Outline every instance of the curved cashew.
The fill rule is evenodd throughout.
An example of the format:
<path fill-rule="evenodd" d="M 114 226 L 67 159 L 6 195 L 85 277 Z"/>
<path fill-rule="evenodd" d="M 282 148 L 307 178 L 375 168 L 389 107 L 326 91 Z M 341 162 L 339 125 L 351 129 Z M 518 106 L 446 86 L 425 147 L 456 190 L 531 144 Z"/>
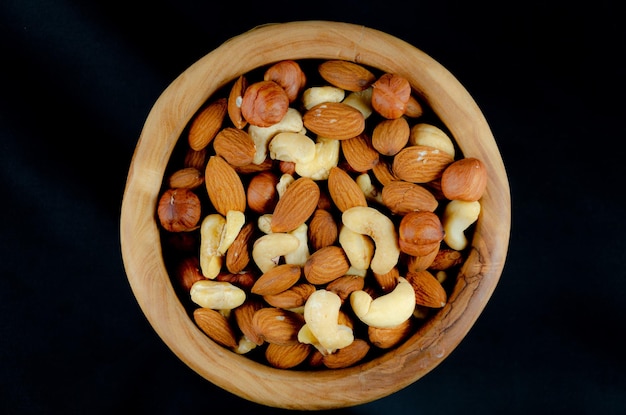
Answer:
<path fill-rule="evenodd" d="M 383 205 L 382 196 L 382 192 L 374 186 L 368 173 L 362 173 L 356 177 L 356 182 L 359 187 L 364 194 L 367 200 L 375 202 L 379 204 Z"/>
<path fill-rule="evenodd" d="M 220 214 L 216 213 L 207 215 L 202 222 L 200 230 L 200 246 L 199 251 L 200 267 L 203 275 L 209 279 L 215 279 L 221 270 L 223 255 L 218 251 L 223 231 L 226 225 L 226 218 Z"/>
<path fill-rule="evenodd" d="M 399 277 L 398 282 L 394 290 L 387 294 L 374 299 L 365 291 L 361 290 L 355 291 L 350 295 L 350 303 L 353 310 L 359 319 L 370 327 L 387 328 L 398 326 L 412 316 L 416 305 L 415 291 L 409 282 L 404 277 Z"/>
<path fill-rule="evenodd" d="M 351 229 L 344 225 L 340 230 L 338 240 L 346 255 L 352 267 L 359 270 L 367 270 L 370 266 L 371 260 L 374 254 L 374 244 L 370 238 L 363 234 L 352 231 Z"/>
<path fill-rule="evenodd" d="M 373 91 L 372 86 L 362 91 L 352 92 L 343 100 L 343 103 L 347 104 L 359 110 L 363 115 L 366 119 L 372 114 L 373 110 L 371 103 L 372 91 Z"/>
<path fill-rule="evenodd" d="M 325 86 L 311 87 L 305 90 L 302 95 L 302 103 L 305 109 L 310 109 L 316 105 L 325 102 L 341 102 L 345 96 L 345 90 L 337 87 L 326 85 Z"/>
<path fill-rule="evenodd" d="M 271 226 L 271 221 L 273 214 L 271 213 L 267 213 L 258 217 L 257 222 L 257 228 L 265 234 L 270 234 L 272 233 Z"/>
<path fill-rule="evenodd" d="M 216 310 L 230 310 L 238 307 L 246 301 L 246 294 L 244 290 L 228 282 L 207 280 L 200 280 L 193 284 L 190 291 L 191 300 L 196 304 L 202 307 L 209 308 Z"/>
<path fill-rule="evenodd" d="M 354 339 L 353 330 L 349 327 L 339 323 L 339 310 L 341 306 L 341 300 L 338 295 L 330 291 L 320 289 L 311 294 L 307 300 L 304 307 L 304 314 L 305 324 L 300 330 L 298 334 L 298 340 L 303 343 L 312 344 L 324 354 L 331 354 L 336 350 L 350 345 Z"/>
<path fill-rule="evenodd" d="M 291 252 L 284 255 L 285 261 L 287 264 L 291 264 L 303 266 L 306 262 L 310 255 L 308 244 L 308 227 L 306 223 L 302 223 L 302 224 L 292 231 L 288 232 L 299 240 L 299 245 L 297 249 Z"/>
<path fill-rule="evenodd" d="M 331 168 L 337 166 L 338 164 L 340 152 L 340 141 L 323 137 L 318 137 L 315 144 L 316 150 L 314 159 L 312 161 L 305 163 L 295 163 L 295 172 L 302 177 L 308 177 L 314 180 L 325 180 L 328 178 Z"/>
<path fill-rule="evenodd" d="M 397 233 L 394 225 L 390 218 L 372 207 L 355 206 L 344 211 L 342 215 L 342 221 L 344 225 L 354 232 L 370 236 L 374 240 L 375 250 L 370 265 L 371 270 L 378 274 L 385 274 L 397 265 L 400 253 Z"/>
<path fill-rule="evenodd" d="M 273 233 L 264 235 L 257 239 L 253 245 L 252 252 L 252 258 L 260 270 L 264 273 L 277 266 L 279 261 L 280 257 L 290 253 L 296 250 L 300 243 L 297 237 L 288 233 Z"/>
<path fill-rule="evenodd" d="M 410 128 L 409 145 L 423 145 L 437 148 L 449 154 L 454 158 L 455 152 L 454 144 L 448 135 L 441 129 L 433 125 L 425 123 L 419 123 Z"/>
<path fill-rule="evenodd" d="M 480 213 L 481 207 L 479 201 L 471 201 L 453 200 L 448 203 L 444 211 L 442 219 L 442 224 L 445 232 L 444 241 L 450 248 L 460 251 L 466 248 L 468 241 L 464 233 L 467 228 L 477 220 Z"/>
<path fill-rule="evenodd" d="M 288 173 L 283 173 L 285 174 L 282 174 L 276 186 L 277 193 L 280 199 L 282 197 L 286 190 L 289 185 L 293 183 L 296 179 L 292 175 Z"/>
<path fill-rule="evenodd" d="M 315 142 L 308 136 L 299 132 L 280 132 L 273 137 L 269 142 L 269 146 L 270 158 L 276 160 L 298 163 L 307 163 L 312 161 L 315 157 Z"/>
<path fill-rule="evenodd" d="M 250 124 L 248 127 L 248 132 L 255 143 L 256 151 L 253 160 L 253 164 L 261 164 L 266 160 L 268 153 L 268 145 L 272 137 L 281 132 L 298 132 L 303 131 L 304 126 L 303 125 L 302 116 L 295 108 L 289 108 L 281 121 L 268 127 L 260 127 Z"/>
<path fill-rule="evenodd" d="M 226 222 L 221 236 L 219 245 L 217 251 L 219 255 L 224 255 L 228 249 L 234 241 L 245 223 L 245 216 L 243 212 L 234 210 L 229 210 L 226 214 L 225 218 Z"/>

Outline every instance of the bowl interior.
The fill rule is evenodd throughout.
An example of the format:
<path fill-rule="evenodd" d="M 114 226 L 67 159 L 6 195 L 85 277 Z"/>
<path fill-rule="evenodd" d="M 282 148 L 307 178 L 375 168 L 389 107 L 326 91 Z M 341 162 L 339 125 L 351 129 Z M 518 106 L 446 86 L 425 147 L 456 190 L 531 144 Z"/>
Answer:
<path fill-rule="evenodd" d="M 293 409 L 329 409 L 366 403 L 391 394 L 411 384 L 433 369 L 449 355 L 472 327 L 494 290 L 502 272 L 507 252 L 510 227 L 510 200 L 508 180 L 500 153 L 486 120 L 472 97 L 448 70 L 417 48 L 397 38 L 377 30 L 352 24 L 322 21 L 303 21 L 268 25 L 256 28 L 231 39 L 193 64 L 171 83 L 155 103 L 147 118 L 136 148 L 130 168 L 121 210 L 121 247 L 128 280 L 142 310 L 157 333 L 174 353 L 191 368 L 214 384 L 245 399 L 269 406 Z M 179 138 L 192 117 L 212 94 L 240 75 L 280 59 L 342 59 L 360 63 L 403 76 L 408 79 L 414 90 L 446 126 L 465 156 L 479 158 L 486 164 L 489 178 L 468 256 L 458 275 L 447 305 L 404 344 L 373 360 L 351 368 L 310 372 L 274 369 L 229 351 L 213 342 L 198 329 L 177 297 L 164 263 L 155 211 L 166 167 Z"/>

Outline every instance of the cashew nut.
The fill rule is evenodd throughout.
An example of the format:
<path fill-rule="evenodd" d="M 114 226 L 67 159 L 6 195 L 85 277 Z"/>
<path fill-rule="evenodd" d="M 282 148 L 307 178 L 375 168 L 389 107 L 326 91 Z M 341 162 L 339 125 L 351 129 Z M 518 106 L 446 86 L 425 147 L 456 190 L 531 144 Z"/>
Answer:
<path fill-rule="evenodd" d="M 370 236 L 374 240 L 375 248 L 370 264 L 372 271 L 378 274 L 385 274 L 397 265 L 400 253 L 397 233 L 394 224 L 388 216 L 371 207 L 355 206 L 344 211 L 342 215 L 342 221 L 344 225 L 354 232 Z"/>
<path fill-rule="evenodd" d="M 227 212 L 226 217 L 218 213 L 208 214 L 202 222 L 200 232 L 201 236 L 200 247 L 200 267 L 204 276 L 209 279 L 215 279 L 221 270 L 224 255 L 239 233 L 245 222 L 245 216 L 243 212 L 232 210 Z"/>
<path fill-rule="evenodd" d="M 303 131 L 304 126 L 303 125 L 302 116 L 295 108 L 289 108 L 281 121 L 268 127 L 261 127 L 250 124 L 248 128 L 248 132 L 255 143 L 256 151 L 253 160 L 253 164 L 261 164 L 266 160 L 268 153 L 268 146 L 271 139 L 277 134 L 281 132 L 298 132 Z"/>
<path fill-rule="evenodd" d="M 312 344 L 324 354 L 330 354 L 337 350 L 350 345 L 354 340 L 354 335 L 352 329 L 346 325 L 339 324 L 339 311 L 342 303 L 340 297 L 336 294 L 330 291 L 324 289 L 320 289 L 311 294 L 307 300 L 304 307 L 304 314 L 305 324 L 300 330 L 298 334 L 298 340 L 302 343 Z"/>
<path fill-rule="evenodd" d="M 201 273 L 208 279 L 215 279 L 220 271 L 222 266 L 223 254 L 218 253 L 223 231 L 226 225 L 226 218 L 218 213 L 207 215 L 202 222 L 200 230 L 200 245 L 199 252 Z"/>
<path fill-rule="evenodd" d="M 302 97 L 302 103 L 305 109 L 309 110 L 318 104 L 325 102 L 341 102 L 345 96 L 345 90 L 334 86 L 324 85 L 326 86 L 310 87 L 304 91 Z"/>
<path fill-rule="evenodd" d="M 284 173 L 280 178 L 279 181 L 276 186 L 277 193 L 280 199 L 282 197 L 286 190 L 289 185 L 293 183 L 295 179 L 292 175 L 288 173 Z"/>
<path fill-rule="evenodd" d="M 370 263 L 374 254 L 374 245 L 370 237 L 353 231 L 345 225 L 341 227 L 339 234 L 339 242 L 350 262 L 351 266 L 359 270 L 366 270 L 370 267 Z"/>
<path fill-rule="evenodd" d="M 343 100 L 343 103 L 347 104 L 359 110 L 366 119 L 372 114 L 373 110 L 371 103 L 372 93 L 373 89 L 370 87 L 362 91 L 358 91 L 352 92 Z"/>
<path fill-rule="evenodd" d="M 271 226 L 271 221 L 273 214 L 271 213 L 260 215 L 257 220 L 257 228 L 265 234 L 269 234 L 272 233 Z"/>
<path fill-rule="evenodd" d="M 302 177 L 308 177 L 314 180 L 325 180 L 328 178 L 331 168 L 337 166 L 338 164 L 340 152 L 340 141 L 323 137 L 318 137 L 315 146 L 316 148 L 314 160 L 304 163 L 295 163 L 295 172 Z"/>
<path fill-rule="evenodd" d="M 297 237 L 288 233 L 272 233 L 264 235 L 257 239 L 253 245 L 252 252 L 252 258 L 260 270 L 264 273 L 277 266 L 281 257 L 296 250 L 300 243 Z"/>
<path fill-rule="evenodd" d="M 292 231 L 288 232 L 299 240 L 299 245 L 297 249 L 291 252 L 284 255 L 285 263 L 303 266 L 306 262 L 310 255 L 308 244 L 308 227 L 306 223 L 302 223 L 302 224 Z"/>
<path fill-rule="evenodd" d="M 223 281 L 201 280 L 193 284 L 190 291 L 191 300 L 196 304 L 202 307 L 209 308 L 216 310 L 230 310 L 238 307 L 246 301 L 246 294 L 244 290 L 228 282 Z"/>
<path fill-rule="evenodd" d="M 442 224 L 445 232 L 444 241 L 449 247 L 458 251 L 465 249 L 468 243 L 464 231 L 477 220 L 481 210 L 481 206 L 479 201 L 472 201 L 452 200 L 446 206 L 442 219 Z"/>
<path fill-rule="evenodd" d="M 423 145 L 436 148 L 449 154 L 454 158 L 455 154 L 455 148 L 453 143 L 449 136 L 441 129 L 433 125 L 425 123 L 419 123 L 410 128 L 409 145 Z"/>
<path fill-rule="evenodd" d="M 364 194 L 367 200 L 383 205 L 382 196 L 382 192 L 374 186 L 368 173 L 362 173 L 356 177 L 356 182 L 359 187 Z"/>
<path fill-rule="evenodd" d="M 363 322 L 369 326 L 379 328 L 388 328 L 397 326 L 405 321 L 412 316 L 416 305 L 415 291 L 409 282 L 404 277 L 399 277 L 398 282 L 394 290 L 387 294 L 374 299 L 366 291 L 360 290 L 352 292 L 350 296 L 350 304 L 357 317 Z"/>
<path fill-rule="evenodd" d="M 298 163 L 307 163 L 312 161 L 315 157 L 315 143 L 311 138 L 304 134 L 297 132 L 282 132 L 277 134 L 270 140 L 269 145 L 270 158 L 276 160 Z"/>

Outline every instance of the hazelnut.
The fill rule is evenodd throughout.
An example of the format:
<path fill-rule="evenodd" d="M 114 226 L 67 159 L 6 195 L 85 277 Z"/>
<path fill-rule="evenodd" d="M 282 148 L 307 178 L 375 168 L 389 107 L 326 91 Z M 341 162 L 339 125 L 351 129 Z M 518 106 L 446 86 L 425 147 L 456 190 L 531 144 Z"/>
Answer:
<path fill-rule="evenodd" d="M 277 83 L 273 81 L 260 81 L 250 85 L 245 91 L 242 100 L 241 109 L 242 115 L 248 123 L 260 127 L 268 127 L 281 121 L 286 114 L 289 108 L 289 99 L 285 90 Z"/>
<path fill-rule="evenodd" d="M 411 86 L 407 79 L 398 75 L 386 73 L 381 76 L 373 85 L 372 98 L 372 106 L 379 114 L 388 119 L 395 119 L 400 117 L 406 112 L 408 103 L 411 95 Z"/>
<path fill-rule="evenodd" d="M 306 84 L 307 79 L 305 74 L 298 63 L 292 60 L 284 60 L 276 63 L 267 69 L 264 75 L 264 81 L 273 81 L 279 84 L 286 92 L 290 103 L 294 102 L 296 100 Z"/>
<path fill-rule="evenodd" d="M 158 216 L 161 224 L 166 231 L 174 232 L 189 231 L 196 227 L 200 219 L 201 213 L 201 203 L 197 195 L 189 189 L 183 188 L 167 189 L 162 195 L 158 204 Z"/>
<path fill-rule="evenodd" d="M 277 175 L 270 171 L 263 171 L 252 177 L 248 186 L 247 193 L 247 199 L 249 208 L 259 214 L 272 213 L 278 201 L 278 195 L 276 187 L 279 181 L 279 179 Z"/>
<path fill-rule="evenodd" d="M 419 211 L 406 214 L 402 219 L 399 226 L 399 246 L 401 251 L 409 255 L 416 256 L 423 256 L 433 251 L 440 243 L 444 237 L 444 232 L 442 224 L 439 218 L 435 213 L 427 211 Z"/>

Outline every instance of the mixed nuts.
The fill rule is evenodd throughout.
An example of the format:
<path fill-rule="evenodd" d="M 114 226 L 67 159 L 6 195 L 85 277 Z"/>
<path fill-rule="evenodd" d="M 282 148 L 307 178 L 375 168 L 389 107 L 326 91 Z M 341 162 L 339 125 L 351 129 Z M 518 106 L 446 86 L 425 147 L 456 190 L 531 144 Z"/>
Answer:
<path fill-rule="evenodd" d="M 211 97 L 190 122 L 171 159 L 156 212 L 162 231 L 163 255 L 182 301 L 197 325 L 213 342 L 279 369 L 343 368 L 354 365 L 396 346 L 412 335 L 428 317 L 446 304 L 452 278 L 448 278 L 464 260 L 472 225 L 480 215 L 480 201 L 487 184 L 487 171 L 480 159 L 462 157 L 454 142 L 403 77 L 345 60 L 284 60 L 238 77 Z"/>

